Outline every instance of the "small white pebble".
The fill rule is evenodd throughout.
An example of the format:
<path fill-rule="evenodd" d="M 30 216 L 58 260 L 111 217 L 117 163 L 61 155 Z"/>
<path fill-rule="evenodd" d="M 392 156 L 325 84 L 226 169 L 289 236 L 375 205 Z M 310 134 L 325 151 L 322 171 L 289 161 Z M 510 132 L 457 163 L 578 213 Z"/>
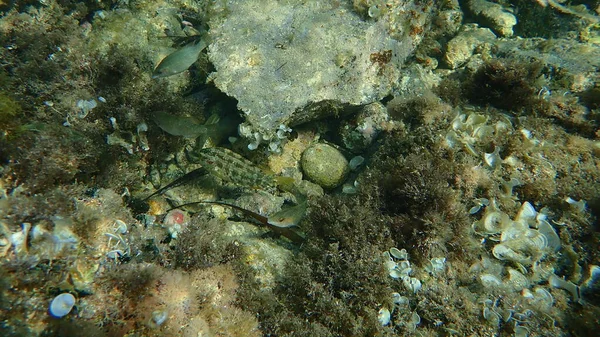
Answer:
<path fill-rule="evenodd" d="M 53 299 L 50 305 L 49 312 L 52 316 L 57 318 L 61 318 L 65 316 L 70 313 L 70 312 L 74 306 L 75 302 L 75 298 L 72 294 L 68 293 L 62 293 Z"/>

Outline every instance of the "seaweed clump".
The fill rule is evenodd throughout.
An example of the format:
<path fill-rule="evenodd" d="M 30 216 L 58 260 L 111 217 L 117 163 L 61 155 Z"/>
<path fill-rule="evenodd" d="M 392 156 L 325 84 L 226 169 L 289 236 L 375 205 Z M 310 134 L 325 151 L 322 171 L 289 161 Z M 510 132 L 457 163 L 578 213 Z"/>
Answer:
<path fill-rule="evenodd" d="M 404 134 L 396 134 L 385 139 L 372 160 L 378 164 L 369 167 L 357 178 L 362 189 L 355 195 L 330 195 L 311 202 L 309 213 L 301 225 L 307 238 L 300 250 L 286 265 L 276 286 L 266 290 L 251 276 L 243 278 L 239 301 L 240 305 L 260 313 L 261 325 L 266 335 L 290 336 L 385 336 L 400 332 L 410 333 L 410 327 L 397 324 L 391 329 L 378 320 L 378 310 L 383 306 L 391 305 L 391 294 L 401 288 L 398 282 L 389 276 L 383 265 L 382 253 L 393 247 L 404 247 L 410 252 L 412 261 L 420 265 L 432 257 L 448 254 L 457 239 L 453 232 L 465 219 L 464 207 L 456 201 L 459 191 L 450 189 L 456 169 L 440 150 L 434 148 L 430 154 L 417 144 L 431 144 L 433 132 L 425 131 L 416 137 L 408 137 Z M 243 264 L 240 268 L 240 274 L 254 273 Z M 420 118 L 409 113 L 405 118 Z M 420 309 L 419 314 L 428 312 Z M 397 313 L 398 320 L 403 313 Z"/>
<path fill-rule="evenodd" d="M 494 59 L 487 62 L 476 71 L 465 86 L 465 92 L 470 101 L 483 106 L 490 105 L 497 108 L 515 111 L 519 111 L 524 108 L 531 107 L 538 99 L 536 95 L 537 91 L 535 84 L 538 79 L 541 75 L 543 69 L 542 64 L 538 62 L 528 63 L 505 59 Z"/>
<path fill-rule="evenodd" d="M 392 244 L 385 230 L 386 224 L 378 217 L 377 208 L 363 196 L 358 200 L 351 200 L 340 198 L 324 198 L 316 202 L 306 220 L 304 226 L 307 231 L 307 242 L 303 245 L 302 250 L 287 263 L 282 273 L 282 278 L 272 290 L 264 289 L 253 276 L 240 278 L 243 280 L 239 301 L 240 305 L 260 313 L 261 324 L 264 334 L 284 336 L 336 336 L 341 335 L 352 336 L 381 334 L 384 330 L 377 318 L 378 305 L 386 301 L 391 289 L 387 284 L 389 282 L 377 257 Z M 244 265 L 240 265 L 240 272 L 247 275 L 255 272 Z"/>

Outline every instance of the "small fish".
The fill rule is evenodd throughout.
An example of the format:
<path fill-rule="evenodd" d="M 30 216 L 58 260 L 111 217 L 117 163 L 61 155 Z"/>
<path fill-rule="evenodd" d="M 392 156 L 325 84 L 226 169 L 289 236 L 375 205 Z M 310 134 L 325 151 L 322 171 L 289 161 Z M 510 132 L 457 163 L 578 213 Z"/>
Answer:
<path fill-rule="evenodd" d="M 276 183 L 274 176 L 265 173 L 251 162 L 240 155 L 226 148 L 220 147 L 215 147 L 211 148 L 205 148 L 190 154 L 192 161 L 199 163 L 212 175 L 226 182 L 229 182 L 242 187 L 271 191 L 275 189 Z"/>
<path fill-rule="evenodd" d="M 188 44 L 163 58 L 154 70 L 151 78 L 158 78 L 170 76 L 184 71 L 197 61 L 200 54 L 207 46 L 205 39 L 199 39 L 196 41 Z"/>
<path fill-rule="evenodd" d="M 192 117 L 171 115 L 169 113 L 158 111 L 153 114 L 153 121 L 164 131 L 175 136 L 182 136 L 188 138 L 195 138 L 206 132 L 206 126 L 198 122 L 196 118 Z"/>
<path fill-rule="evenodd" d="M 199 123 L 197 119 L 193 117 L 179 116 L 169 114 L 165 112 L 155 112 L 153 115 L 154 122 L 164 131 L 175 136 L 182 136 L 188 138 L 199 138 L 197 144 L 202 146 L 210 139 L 213 144 L 219 144 L 228 136 L 233 134 L 236 130 L 240 120 L 239 116 L 235 114 L 227 114 L 220 116 L 216 113 L 210 116 L 204 124 Z"/>
<path fill-rule="evenodd" d="M 216 201 L 200 201 L 185 204 L 172 208 L 174 209 L 199 204 L 212 204 L 226 206 L 242 212 L 243 214 L 252 218 L 258 222 L 261 225 L 280 235 L 281 235 L 296 243 L 302 243 L 305 239 L 305 235 L 298 229 L 298 224 L 306 212 L 306 208 L 307 206 L 305 201 L 298 205 L 285 208 L 269 217 L 266 217 L 257 213 L 235 205 L 224 202 Z M 278 222 L 285 218 L 284 222 Z"/>
<path fill-rule="evenodd" d="M 201 167 L 192 171 L 177 179 L 163 187 L 157 190 L 142 200 L 146 201 L 153 197 L 153 196 L 161 194 L 168 190 L 185 184 L 189 182 L 197 179 L 210 173 L 205 169 Z"/>
<path fill-rule="evenodd" d="M 308 205 L 306 199 L 300 201 L 297 205 L 292 206 L 284 207 L 279 211 L 275 213 L 268 217 L 268 223 L 273 226 L 280 228 L 289 228 L 298 226 L 298 225 L 306 213 Z"/>

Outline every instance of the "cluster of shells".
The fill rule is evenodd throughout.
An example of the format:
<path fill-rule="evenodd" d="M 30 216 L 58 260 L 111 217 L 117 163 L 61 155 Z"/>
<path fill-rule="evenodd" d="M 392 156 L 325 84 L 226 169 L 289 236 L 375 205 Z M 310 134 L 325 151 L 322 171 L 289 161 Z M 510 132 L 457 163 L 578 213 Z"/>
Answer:
<path fill-rule="evenodd" d="M 548 221 L 546 215 L 541 212 L 537 212 L 529 202 L 524 202 L 514 220 L 505 213 L 499 210 L 493 199 L 491 204 L 487 207 L 483 216 L 480 220 L 473 223 L 472 228 L 474 232 L 499 243 L 492 248 L 492 256 L 500 260 L 513 262 L 520 266 L 530 266 L 539 261 L 547 254 L 558 251 L 561 246 L 560 238 Z"/>
<path fill-rule="evenodd" d="M 404 249 L 391 248 L 390 250 L 383 253 L 385 261 L 385 267 L 387 268 L 389 276 L 395 279 L 401 279 L 405 288 L 411 292 L 416 293 L 420 290 L 422 285 L 420 280 L 410 276 L 412 272 L 411 264 L 408 260 L 408 252 Z"/>

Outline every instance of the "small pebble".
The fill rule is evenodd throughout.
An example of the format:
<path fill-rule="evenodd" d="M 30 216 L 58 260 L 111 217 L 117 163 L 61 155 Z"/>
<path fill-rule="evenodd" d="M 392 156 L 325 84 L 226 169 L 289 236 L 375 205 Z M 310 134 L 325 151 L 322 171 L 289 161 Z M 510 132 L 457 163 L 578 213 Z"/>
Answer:
<path fill-rule="evenodd" d="M 301 158 L 301 167 L 307 179 L 327 189 L 332 189 L 340 185 L 345 180 L 349 170 L 349 166 L 348 162 L 342 153 L 332 146 L 320 143 L 311 146 L 304 151 Z"/>
<path fill-rule="evenodd" d="M 75 302 L 75 298 L 72 294 L 68 293 L 62 293 L 53 299 L 50 305 L 49 312 L 53 317 L 57 318 L 61 318 L 69 314 L 74 306 Z"/>

